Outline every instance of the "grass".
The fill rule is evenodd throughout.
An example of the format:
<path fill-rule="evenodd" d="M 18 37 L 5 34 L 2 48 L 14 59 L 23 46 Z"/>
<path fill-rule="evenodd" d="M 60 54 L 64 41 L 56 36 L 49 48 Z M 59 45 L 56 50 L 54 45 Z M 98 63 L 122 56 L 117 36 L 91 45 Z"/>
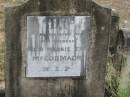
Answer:
<path fill-rule="evenodd" d="M 129 77 L 129 74 L 127 68 L 128 70 L 127 65 L 126 61 L 127 63 L 127 61 L 125 57 L 122 57 L 122 55 L 120 55 L 121 57 L 118 56 L 117 58 L 119 58 L 117 59 L 121 58 L 118 62 L 118 64 L 114 64 L 112 60 L 110 59 L 112 58 L 109 58 L 107 66 L 107 71 L 106 76 L 105 80 L 106 78 L 105 91 L 105 97 L 130 97 L 130 84 L 129 80 L 130 80 L 128 77 Z M 129 86 L 128 84 L 129 81 Z"/>
<path fill-rule="evenodd" d="M 130 97 L 130 82 L 128 83 L 126 88 L 122 88 L 120 87 L 118 91 L 118 93 L 119 97 Z"/>

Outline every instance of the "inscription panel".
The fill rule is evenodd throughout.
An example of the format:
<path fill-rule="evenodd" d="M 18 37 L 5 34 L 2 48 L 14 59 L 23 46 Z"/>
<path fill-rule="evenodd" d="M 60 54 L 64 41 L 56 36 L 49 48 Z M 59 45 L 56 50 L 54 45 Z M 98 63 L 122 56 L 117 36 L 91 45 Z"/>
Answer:
<path fill-rule="evenodd" d="M 90 32 L 90 17 L 88 16 L 27 16 L 27 67 L 26 76 L 29 77 L 54 77 L 73 76 L 81 76 L 81 73 L 85 70 L 86 66 L 87 48 L 87 33 Z"/>

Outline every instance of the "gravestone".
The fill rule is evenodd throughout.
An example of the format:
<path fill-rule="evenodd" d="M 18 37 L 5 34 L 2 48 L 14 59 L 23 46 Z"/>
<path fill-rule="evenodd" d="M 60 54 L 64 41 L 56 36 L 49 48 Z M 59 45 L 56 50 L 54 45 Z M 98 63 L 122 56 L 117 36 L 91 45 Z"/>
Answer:
<path fill-rule="evenodd" d="M 109 36 L 111 20 L 111 10 L 106 8 L 102 8 L 90 0 L 30 0 L 24 4 L 13 6 L 7 6 L 5 11 L 6 21 L 6 71 L 6 97 L 104 97 L 105 68 L 106 67 L 108 47 L 109 43 Z"/>
<path fill-rule="evenodd" d="M 125 49 L 127 53 L 126 52 L 127 57 L 127 61 L 126 64 L 127 62 L 127 67 L 129 75 L 129 80 L 130 78 L 130 32 L 129 28 L 122 28 L 124 34 L 125 42 Z"/>

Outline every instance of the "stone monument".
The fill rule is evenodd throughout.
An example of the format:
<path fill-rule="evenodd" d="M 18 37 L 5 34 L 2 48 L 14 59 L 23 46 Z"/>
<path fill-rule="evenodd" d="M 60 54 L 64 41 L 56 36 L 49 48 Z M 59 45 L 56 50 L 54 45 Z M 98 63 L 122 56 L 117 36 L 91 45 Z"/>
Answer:
<path fill-rule="evenodd" d="M 6 97 L 104 97 L 105 68 L 106 66 L 108 50 L 109 38 L 110 27 L 111 21 L 111 10 L 106 8 L 102 8 L 90 0 L 31 0 L 21 5 L 7 6 L 5 11 L 6 21 L 5 25 L 6 27 L 6 82 Z"/>

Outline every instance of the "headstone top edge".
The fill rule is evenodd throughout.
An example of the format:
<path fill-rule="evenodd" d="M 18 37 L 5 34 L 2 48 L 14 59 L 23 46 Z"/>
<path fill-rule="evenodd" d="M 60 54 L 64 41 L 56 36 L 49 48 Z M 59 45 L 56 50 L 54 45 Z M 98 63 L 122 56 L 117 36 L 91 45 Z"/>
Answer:
<path fill-rule="evenodd" d="M 92 4 L 93 2 L 93 6 L 102 8 L 103 9 L 110 10 L 111 12 L 111 8 L 104 6 L 98 4 L 97 2 L 93 1 Z"/>
<path fill-rule="evenodd" d="M 23 5 L 27 3 L 27 2 L 23 3 L 7 3 L 3 6 L 6 8 L 17 7 L 18 7 Z"/>

